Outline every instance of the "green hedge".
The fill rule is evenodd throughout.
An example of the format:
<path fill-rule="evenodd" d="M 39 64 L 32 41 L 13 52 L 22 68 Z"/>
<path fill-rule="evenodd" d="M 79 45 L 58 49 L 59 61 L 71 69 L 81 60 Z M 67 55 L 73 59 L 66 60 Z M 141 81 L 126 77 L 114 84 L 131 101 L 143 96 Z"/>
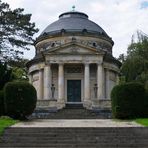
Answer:
<path fill-rule="evenodd" d="M 147 117 L 148 117 L 148 99 L 146 95 L 146 90 L 145 90 L 143 85 L 139 83 L 133 82 L 131 83 L 127 83 L 115 86 L 112 91 L 111 94 L 112 109 L 113 117 L 116 118 L 121 118 L 119 119 L 128 118 Z"/>
<path fill-rule="evenodd" d="M 5 111 L 7 115 L 13 118 L 18 119 L 22 119 L 31 114 L 34 110 L 36 106 L 37 97 L 35 88 L 30 84 L 26 82 L 10 82 L 6 84 L 4 88 L 4 95 Z"/>
<path fill-rule="evenodd" d="M 3 115 L 4 115 L 4 94 L 2 90 L 0 90 L 0 116 Z"/>

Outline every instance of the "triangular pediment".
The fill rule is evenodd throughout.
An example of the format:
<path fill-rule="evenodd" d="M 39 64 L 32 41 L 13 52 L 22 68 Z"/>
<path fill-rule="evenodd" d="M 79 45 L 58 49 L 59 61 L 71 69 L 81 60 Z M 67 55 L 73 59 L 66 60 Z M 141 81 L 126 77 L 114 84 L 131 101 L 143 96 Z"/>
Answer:
<path fill-rule="evenodd" d="M 76 43 L 68 43 L 70 44 L 66 44 L 59 47 L 56 47 L 47 51 L 46 52 L 47 55 L 48 53 L 51 54 L 104 54 L 104 51 L 95 49 L 96 48 L 93 48 L 86 46 Z"/>

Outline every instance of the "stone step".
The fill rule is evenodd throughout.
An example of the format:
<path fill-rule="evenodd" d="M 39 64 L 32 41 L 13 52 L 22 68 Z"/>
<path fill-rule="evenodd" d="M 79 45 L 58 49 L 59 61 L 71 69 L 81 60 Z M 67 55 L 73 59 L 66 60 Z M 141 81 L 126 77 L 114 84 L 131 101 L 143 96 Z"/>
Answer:
<path fill-rule="evenodd" d="M 51 139 L 39 140 L 34 140 L 36 139 L 30 140 L 25 138 L 23 139 L 14 140 L 14 141 L 7 140 L 7 143 L 12 144 L 12 145 L 16 143 L 19 144 L 17 143 L 21 144 L 25 142 L 26 140 L 27 142 L 27 144 L 31 145 L 33 143 L 37 144 L 35 145 L 45 143 L 50 144 L 48 143 L 53 144 L 58 143 L 61 144 L 59 143 L 63 144 L 61 143 L 66 144 L 70 144 L 68 143 L 72 144 L 73 142 L 73 144 L 77 143 L 81 144 L 85 142 L 83 141 L 87 141 L 87 143 L 92 143 L 105 144 L 103 143 L 108 144 L 106 143 L 110 144 L 111 142 L 115 144 L 127 144 L 127 141 L 131 141 L 129 143 L 135 144 L 139 144 L 139 145 L 143 144 L 147 144 L 147 139 L 138 139 L 140 140 L 136 139 L 138 140 L 132 139 L 125 139 L 119 140 L 121 139 L 114 139 L 114 141 L 112 137 L 112 139 L 107 139 L 107 136 L 105 140 L 103 138 L 99 140 L 93 139 L 85 139 L 87 138 L 79 139 L 80 138 L 75 139 L 71 138 L 73 139 L 55 139 L 49 140 Z M 3 142 L 5 142 L 4 140 Z"/>
<path fill-rule="evenodd" d="M 111 118 L 112 114 L 111 116 L 111 110 L 105 109 L 100 109 L 88 110 L 80 107 L 78 108 L 67 107 L 67 108 L 62 109 L 57 111 L 58 110 L 44 109 L 36 109 L 33 114 L 28 118 L 33 119 L 38 119 L 36 118 L 45 119 L 107 119 Z"/>
<path fill-rule="evenodd" d="M 121 127 L 115 128 L 111 127 L 109 128 L 107 127 L 101 128 L 54 128 L 56 127 L 50 128 L 30 128 L 32 127 L 26 128 L 17 128 L 13 127 L 6 129 L 6 130 L 3 137 L 1 139 L 0 143 L 0 147 L 8 147 L 6 148 L 12 147 L 10 148 L 16 147 L 14 148 L 21 147 L 19 148 L 26 147 L 31 147 L 31 148 L 35 147 L 62 148 L 67 148 L 65 147 L 72 148 L 118 148 L 124 148 L 122 147 L 131 148 L 147 148 L 148 146 L 148 128 L 140 127 L 127 127 L 119 128 Z"/>
<path fill-rule="evenodd" d="M 12 132 L 13 133 L 18 131 L 19 132 L 29 132 L 31 131 L 35 133 L 36 131 L 38 134 L 38 130 L 40 132 L 46 133 L 44 132 L 59 132 L 57 133 L 65 131 L 68 132 L 86 132 L 86 130 L 89 132 L 95 132 L 100 133 L 104 132 L 102 133 L 108 132 L 115 133 L 120 132 L 125 133 L 123 132 L 127 133 L 127 131 L 130 131 L 131 133 L 135 133 L 143 131 L 143 133 L 147 134 L 147 132 L 148 132 L 146 127 L 88 127 L 90 128 L 86 127 L 9 127 L 5 132 L 5 133 L 10 132 L 8 133 Z"/>
<path fill-rule="evenodd" d="M 105 135 L 113 135 L 115 136 L 119 134 L 125 136 L 123 135 L 134 136 L 136 134 L 141 133 L 141 131 L 143 131 L 143 135 L 147 135 L 148 134 L 148 130 L 142 130 L 146 128 L 142 127 L 137 127 L 119 128 L 115 128 L 109 127 L 111 128 L 15 128 L 15 131 L 14 128 L 9 128 L 5 131 L 5 135 L 11 136 L 12 135 L 16 135 L 14 136 L 20 135 L 24 135 L 29 134 L 28 136 L 32 134 L 37 136 L 38 134 L 41 135 L 46 135 L 51 136 L 56 134 L 61 135 L 67 133 L 66 135 L 76 134 L 79 135 L 84 135 L 82 134 L 86 133 L 86 135 L 100 135 L 98 136 Z M 87 134 L 86 132 L 87 129 Z"/>
<path fill-rule="evenodd" d="M 83 109 L 83 104 L 81 104 L 77 103 L 79 104 L 66 104 L 65 110 L 66 109 Z"/>
<path fill-rule="evenodd" d="M 88 143 L 84 142 L 79 144 L 71 143 L 56 143 L 52 144 L 46 143 L 41 144 L 40 142 L 40 144 L 36 143 L 38 144 L 34 143 L 30 144 L 26 142 L 25 144 L 23 143 L 17 143 L 14 145 L 13 145 L 10 143 L 4 144 L 0 146 L 2 147 L 6 147 L 6 148 L 10 147 L 12 148 L 12 147 L 16 148 L 17 147 L 21 148 L 25 147 L 29 148 L 28 147 L 34 148 L 33 147 L 37 148 L 35 147 L 44 148 L 42 147 L 52 148 L 68 148 L 66 147 L 71 148 L 83 148 L 81 147 L 88 148 L 147 148 L 148 145 L 146 144 L 144 144 L 140 143 L 142 144 L 132 143 L 131 144 L 125 143 L 119 143 L 121 144 L 115 143 Z"/>

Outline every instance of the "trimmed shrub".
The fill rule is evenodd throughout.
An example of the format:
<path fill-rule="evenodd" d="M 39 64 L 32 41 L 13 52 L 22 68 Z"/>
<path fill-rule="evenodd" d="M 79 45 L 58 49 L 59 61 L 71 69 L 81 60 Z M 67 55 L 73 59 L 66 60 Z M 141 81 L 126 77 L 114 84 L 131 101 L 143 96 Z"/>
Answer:
<path fill-rule="evenodd" d="M 144 111 L 146 114 L 145 118 L 146 117 L 148 117 L 148 89 L 146 87 L 145 100 L 145 108 L 144 106 L 145 111 Z"/>
<path fill-rule="evenodd" d="M 129 83 L 127 83 L 115 86 L 112 91 L 111 94 L 112 111 L 114 119 L 115 118 L 123 119 L 126 118 L 131 118 L 144 117 L 148 116 L 148 100 L 146 96 L 146 90 L 145 90 L 143 85 L 139 83 L 133 82 Z"/>
<path fill-rule="evenodd" d="M 35 88 L 30 84 L 26 82 L 10 82 L 6 84 L 4 88 L 4 96 L 5 110 L 7 115 L 13 118 L 18 119 L 24 119 L 33 112 L 36 106 L 37 97 Z"/>
<path fill-rule="evenodd" d="M 4 94 L 2 90 L 0 90 L 0 116 L 3 115 L 4 115 Z"/>

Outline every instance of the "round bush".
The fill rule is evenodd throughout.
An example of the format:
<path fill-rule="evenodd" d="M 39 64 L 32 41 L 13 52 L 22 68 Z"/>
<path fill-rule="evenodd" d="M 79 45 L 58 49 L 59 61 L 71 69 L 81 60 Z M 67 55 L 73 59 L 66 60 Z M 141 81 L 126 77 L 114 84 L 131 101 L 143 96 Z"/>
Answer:
<path fill-rule="evenodd" d="M 0 116 L 3 115 L 4 115 L 4 94 L 2 90 L 0 90 Z"/>
<path fill-rule="evenodd" d="M 146 108 L 148 104 L 148 99 L 146 99 L 145 94 L 146 96 L 146 92 L 143 85 L 139 83 L 133 82 L 131 83 L 127 83 L 115 86 L 112 91 L 111 94 L 112 111 L 114 119 L 115 118 L 131 118 L 142 117 L 146 117 L 148 114 L 148 113 L 146 110 Z"/>
<path fill-rule="evenodd" d="M 27 117 L 25 116 L 31 115 L 34 110 L 36 106 L 37 97 L 35 88 L 30 84 L 26 82 L 10 82 L 6 84 L 4 88 L 4 98 L 5 110 L 7 115 L 13 118 L 22 119 Z"/>
<path fill-rule="evenodd" d="M 146 117 L 148 117 L 148 89 L 146 87 L 145 100 L 145 104 L 144 102 L 145 106 L 144 108 L 145 116 Z"/>

